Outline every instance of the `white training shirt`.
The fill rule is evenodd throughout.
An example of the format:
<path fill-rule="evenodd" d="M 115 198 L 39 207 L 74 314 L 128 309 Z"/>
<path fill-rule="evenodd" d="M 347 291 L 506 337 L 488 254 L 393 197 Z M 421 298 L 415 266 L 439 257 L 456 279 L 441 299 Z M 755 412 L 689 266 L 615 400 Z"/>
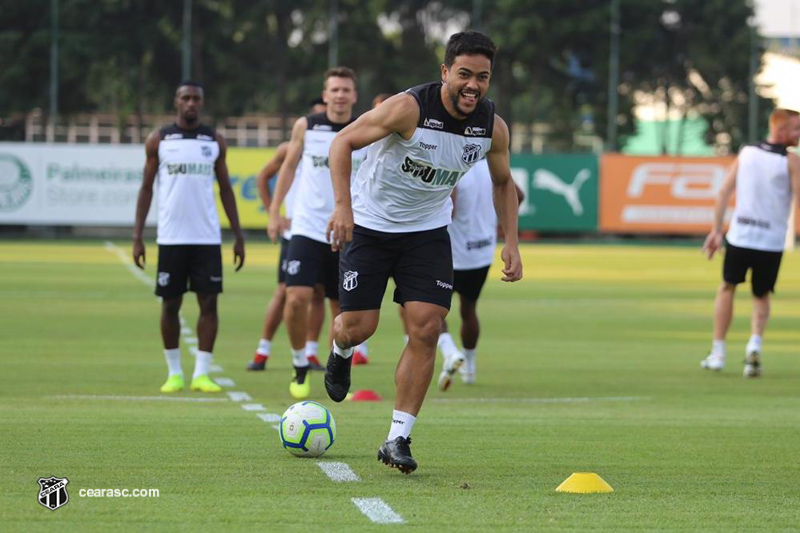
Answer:
<path fill-rule="evenodd" d="M 493 203 L 492 183 L 487 161 L 483 159 L 474 165 L 457 184 L 456 191 L 455 209 L 452 223 L 448 228 L 451 240 L 454 270 L 469 270 L 483 268 L 492 264 L 497 238 L 497 218 Z"/>
<path fill-rule="evenodd" d="M 220 152 L 213 128 L 203 125 L 191 130 L 184 130 L 174 124 L 161 129 L 158 151 L 159 163 L 157 178 L 158 219 L 157 234 L 157 243 L 163 245 L 208 244 L 221 244 L 220 224 L 215 200 L 214 183 L 216 179 L 215 164 Z"/>
<path fill-rule="evenodd" d="M 334 208 L 334 197 L 329 165 L 329 149 L 335 134 L 353 121 L 341 124 L 334 123 L 329 120 L 326 113 L 307 116 L 308 125 L 305 135 L 302 159 L 302 170 L 296 178 L 296 196 L 293 204 L 292 235 L 301 235 L 319 242 L 327 243 L 326 229 Z M 366 149 L 353 151 L 352 160 L 353 173 L 359 168 L 366 154 Z"/>
<path fill-rule="evenodd" d="M 416 99 L 420 108 L 419 122 L 411 138 L 407 141 L 397 134 L 391 134 L 370 146 L 367 158 L 351 185 L 352 203 L 355 224 L 372 230 L 395 233 L 431 230 L 450 224 L 452 205 L 450 195 L 461 177 L 490 150 L 494 118 L 494 105 L 489 99 L 482 100 L 474 113 L 464 120 L 457 120 L 445 110 L 441 97 L 441 82 L 435 82 L 415 87 L 406 91 Z"/>
<path fill-rule="evenodd" d="M 292 220 L 293 210 L 293 205 L 296 197 L 297 185 L 301 173 L 302 165 L 302 160 L 297 166 L 293 182 L 289 190 L 285 196 L 284 201 L 285 211 L 284 216 L 288 219 Z M 291 226 L 283 232 L 282 237 L 283 239 L 290 240 L 292 235 L 292 229 Z"/>
<path fill-rule="evenodd" d="M 747 146 L 742 149 L 738 157 L 738 169 L 736 179 L 736 195 L 735 206 L 726 238 L 729 243 L 738 247 L 775 252 L 783 251 L 791 208 L 792 194 L 786 146 L 763 142 L 757 145 Z"/>

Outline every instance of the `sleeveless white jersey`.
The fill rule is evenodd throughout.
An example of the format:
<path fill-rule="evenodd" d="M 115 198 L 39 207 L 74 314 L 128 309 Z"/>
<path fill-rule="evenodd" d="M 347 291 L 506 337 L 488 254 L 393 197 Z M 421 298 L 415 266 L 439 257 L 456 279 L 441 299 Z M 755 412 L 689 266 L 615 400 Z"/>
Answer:
<path fill-rule="evenodd" d="M 791 208 L 792 193 L 786 146 L 763 142 L 759 144 L 743 148 L 738 157 L 738 169 L 736 179 L 736 193 L 735 206 L 726 238 L 729 243 L 738 247 L 775 252 L 783 251 Z"/>
<path fill-rule="evenodd" d="M 497 218 L 493 203 L 493 188 L 487 161 L 483 159 L 464 175 L 456 187 L 455 209 L 452 223 L 448 228 L 451 240 L 454 270 L 469 270 L 482 268 L 492 264 L 497 238 Z"/>
<path fill-rule="evenodd" d="M 284 199 L 285 212 L 284 213 L 285 218 L 292 220 L 294 208 L 293 208 L 297 190 L 297 185 L 301 173 L 302 165 L 302 161 L 298 164 L 292 184 Z M 292 231 L 291 227 L 283 232 L 282 237 L 287 240 L 291 240 Z"/>
<path fill-rule="evenodd" d="M 337 132 L 352 122 L 337 124 L 330 121 L 325 113 L 307 116 L 308 126 L 305 136 L 302 158 L 302 170 L 295 180 L 297 189 L 293 207 L 292 235 L 301 235 L 319 242 L 327 243 L 326 229 L 334 208 L 334 197 L 329 165 L 329 152 L 331 143 Z M 353 151 L 352 162 L 353 173 L 359 168 L 366 154 L 366 149 Z"/>
<path fill-rule="evenodd" d="M 160 129 L 160 141 L 158 150 L 159 164 L 157 178 L 158 221 L 157 230 L 157 243 L 162 245 L 207 244 L 221 244 L 220 224 L 215 200 L 214 183 L 216 179 L 214 166 L 220 152 L 213 128 L 204 125 L 192 130 L 183 130 L 175 124 Z"/>
<path fill-rule="evenodd" d="M 368 156 L 351 187 L 354 220 L 357 225 L 378 231 L 400 233 L 430 230 L 450 224 L 452 205 L 450 195 L 461 177 L 490 150 L 494 119 L 494 105 L 489 99 L 480 102 L 475 112 L 463 121 L 455 119 L 445 109 L 441 99 L 441 82 L 436 82 L 415 87 L 406 91 L 416 99 L 420 108 L 419 122 L 410 140 L 406 141 L 399 134 L 392 134 L 370 146 Z"/>

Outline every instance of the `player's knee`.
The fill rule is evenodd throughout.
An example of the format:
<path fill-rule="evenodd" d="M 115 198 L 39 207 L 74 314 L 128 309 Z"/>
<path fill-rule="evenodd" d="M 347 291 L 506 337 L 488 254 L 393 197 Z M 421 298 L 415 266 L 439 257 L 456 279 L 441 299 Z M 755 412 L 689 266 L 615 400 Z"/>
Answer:
<path fill-rule="evenodd" d="M 217 295 L 203 295 L 198 298 L 199 301 L 200 313 L 205 316 L 215 316 L 217 313 Z"/>
<path fill-rule="evenodd" d="M 182 299 L 181 297 L 176 297 L 178 298 L 163 299 L 162 304 L 162 311 L 165 315 L 172 316 L 178 316 L 181 307 Z"/>
<path fill-rule="evenodd" d="M 300 291 L 289 288 L 286 292 L 285 301 L 286 311 L 289 313 L 300 313 L 305 311 L 308 307 L 310 299 L 306 291 Z"/>
<path fill-rule="evenodd" d="M 367 319 L 362 316 L 354 315 L 349 313 L 345 313 L 337 316 L 334 322 L 334 335 L 341 347 L 350 347 L 355 346 L 365 341 L 372 336 L 377 328 L 377 323 L 373 320 Z"/>
<path fill-rule="evenodd" d="M 721 293 L 732 293 L 734 292 L 736 288 L 736 284 L 731 283 L 724 281 L 723 281 L 720 286 L 719 291 Z"/>
<path fill-rule="evenodd" d="M 435 316 L 437 317 L 431 317 L 427 320 L 421 321 L 414 324 L 410 329 L 409 336 L 421 342 L 426 345 L 436 345 L 440 334 L 443 321 L 441 317 Z"/>

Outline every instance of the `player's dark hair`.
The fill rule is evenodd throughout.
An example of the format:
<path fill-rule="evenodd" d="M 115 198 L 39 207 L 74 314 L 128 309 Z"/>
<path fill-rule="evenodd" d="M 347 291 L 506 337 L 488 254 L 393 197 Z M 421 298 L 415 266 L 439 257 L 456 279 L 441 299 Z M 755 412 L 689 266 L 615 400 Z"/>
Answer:
<path fill-rule="evenodd" d="M 199 82 L 194 80 L 188 79 L 180 82 L 176 89 L 176 91 L 182 87 L 188 86 L 191 87 L 196 87 L 202 90 L 204 90 L 204 86 Z"/>
<path fill-rule="evenodd" d="M 334 67 L 327 70 L 324 75 L 323 80 L 324 84 L 331 77 L 336 77 L 349 78 L 353 80 L 354 84 L 356 84 L 356 75 L 354 71 L 350 68 L 345 66 L 341 66 L 337 67 Z"/>
<path fill-rule="evenodd" d="M 447 68 L 450 68 L 454 62 L 456 57 L 462 55 L 483 55 L 489 59 L 493 66 L 494 57 L 497 50 L 496 46 L 490 38 L 484 34 L 479 32 L 470 30 L 470 31 L 461 32 L 451 35 L 447 43 L 445 52 L 444 63 Z"/>
<path fill-rule="evenodd" d="M 317 105 L 327 105 L 321 96 L 317 97 L 310 101 L 308 105 L 309 107 L 313 107 Z"/>

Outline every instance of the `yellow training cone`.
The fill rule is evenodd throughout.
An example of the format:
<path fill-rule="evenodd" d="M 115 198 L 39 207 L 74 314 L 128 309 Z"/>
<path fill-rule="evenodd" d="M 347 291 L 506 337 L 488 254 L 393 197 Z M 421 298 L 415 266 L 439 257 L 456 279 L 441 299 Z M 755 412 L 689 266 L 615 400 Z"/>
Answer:
<path fill-rule="evenodd" d="M 556 491 L 560 492 L 575 493 L 609 493 L 615 491 L 610 485 L 597 474 L 588 472 L 574 473 L 557 487 Z"/>

